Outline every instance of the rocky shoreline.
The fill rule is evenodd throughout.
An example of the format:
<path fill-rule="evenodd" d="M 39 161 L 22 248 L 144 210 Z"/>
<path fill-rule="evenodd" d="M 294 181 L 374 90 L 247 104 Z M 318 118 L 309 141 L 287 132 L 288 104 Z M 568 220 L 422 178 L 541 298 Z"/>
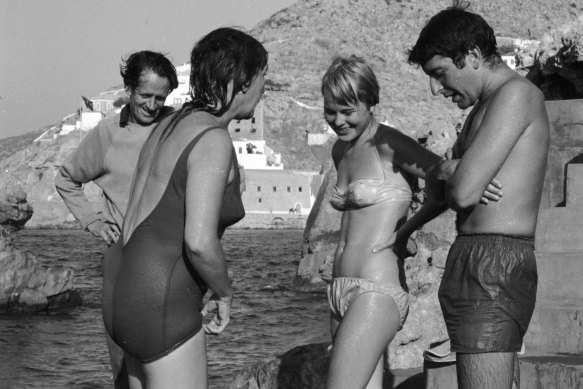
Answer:
<path fill-rule="evenodd" d="M 18 250 L 14 244 L 14 233 L 23 228 L 26 222 L 32 217 L 33 211 L 26 199 L 26 194 L 14 179 L 7 175 L 0 175 L 0 313 L 9 312 L 36 312 L 61 307 L 78 305 L 82 304 L 82 299 L 79 293 L 73 287 L 74 274 L 71 269 L 59 266 L 47 267 L 41 266 L 32 254 Z"/>

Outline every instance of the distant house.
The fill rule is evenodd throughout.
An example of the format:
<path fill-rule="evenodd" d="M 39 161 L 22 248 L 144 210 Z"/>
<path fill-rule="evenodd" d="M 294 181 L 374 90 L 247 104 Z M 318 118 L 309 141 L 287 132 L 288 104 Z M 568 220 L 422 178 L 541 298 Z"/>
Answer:
<path fill-rule="evenodd" d="M 514 70 L 515 70 L 518 64 L 517 63 L 516 58 L 516 54 L 512 53 L 513 54 L 507 54 L 501 55 L 502 60 L 506 63 L 507 66 Z"/>
<path fill-rule="evenodd" d="M 286 170 L 249 170 L 245 169 L 246 189 L 241 196 L 247 213 L 268 214 L 289 214 L 308 215 L 315 202 L 315 198 L 322 183 L 322 176 L 319 172 Z"/>
<path fill-rule="evenodd" d="M 267 170 L 283 170 L 284 166 L 281 160 L 281 154 L 275 152 L 267 146 L 265 140 L 251 140 L 243 138 L 233 138 L 233 145 L 237 155 L 238 163 L 246 169 Z"/>
<path fill-rule="evenodd" d="M 178 87 L 171 92 L 167 97 L 165 101 L 165 105 L 170 106 L 180 106 L 185 103 L 189 99 L 190 83 L 190 70 L 191 68 L 189 63 L 187 63 L 176 67 L 178 82 Z"/>
<path fill-rule="evenodd" d="M 101 92 L 99 95 L 89 98 L 93 105 L 92 111 L 103 112 L 107 117 L 113 111 L 120 109 L 128 99 L 129 97 L 127 93 L 124 88 L 115 88 L 107 91 Z M 82 111 L 91 111 L 83 101 L 81 107 Z"/>

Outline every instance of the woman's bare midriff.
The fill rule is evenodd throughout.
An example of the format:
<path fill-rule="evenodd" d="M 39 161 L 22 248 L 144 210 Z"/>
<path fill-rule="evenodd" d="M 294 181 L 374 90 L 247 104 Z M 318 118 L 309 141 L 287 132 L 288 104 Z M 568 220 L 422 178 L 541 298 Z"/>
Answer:
<path fill-rule="evenodd" d="M 352 277 L 399 284 L 400 280 L 400 262 L 392 249 L 386 249 L 376 253 L 372 253 L 372 247 L 376 244 L 385 240 L 393 234 L 399 221 L 406 218 L 410 203 L 406 201 L 392 202 L 388 201 L 364 208 L 345 210 L 343 216 L 343 224 L 347 230 L 340 233 L 346 239 L 338 243 L 343 249 L 334 260 L 333 277 Z"/>

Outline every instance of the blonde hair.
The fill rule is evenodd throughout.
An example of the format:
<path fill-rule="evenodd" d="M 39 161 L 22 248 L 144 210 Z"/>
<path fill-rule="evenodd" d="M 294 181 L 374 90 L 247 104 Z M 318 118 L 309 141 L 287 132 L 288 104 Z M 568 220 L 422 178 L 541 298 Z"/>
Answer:
<path fill-rule="evenodd" d="M 322 79 L 321 93 L 324 97 L 341 104 L 356 105 L 360 102 L 365 103 L 368 108 L 375 106 L 379 103 L 379 94 L 380 88 L 376 77 L 372 69 L 363 58 L 352 55 L 349 57 L 335 57 Z"/>

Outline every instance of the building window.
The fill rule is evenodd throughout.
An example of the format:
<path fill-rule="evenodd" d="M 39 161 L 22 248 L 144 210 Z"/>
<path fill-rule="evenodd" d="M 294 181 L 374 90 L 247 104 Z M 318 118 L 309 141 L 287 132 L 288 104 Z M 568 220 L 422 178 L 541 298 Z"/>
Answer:
<path fill-rule="evenodd" d="M 241 131 L 241 129 L 239 128 L 235 128 L 234 132 L 238 132 L 237 133 Z"/>
<path fill-rule="evenodd" d="M 96 111 L 100 111 L 100 103 L 94 103 L 94 108 Z"/>
<path fill-rule="evenodd" d="M 254 128 L 252 128 L 251 131 L 251 133 L 255 133 L 258 131 Z"/>
<path fill-rule="evenodd" d="M 107 109 L 108 111 L 112 109 L 112 104 L 111 103 L 107 103 Z"/>
<path fill-rule="evenodd" d="M 251 120 L 251 123 L 255 124 L 255 118 L 254 116 Z"/>
<path fill-rule="evenodd" d="M 277 190 L 276 186 L 273 187 L 273 192 L 276 192 Z"/>
<path fill-rule="evenodd" d="M 243 153 L 243 149 L 244 148 L 240 147 L 238 149 L 239 152 L 237 153 L 242 154 Z"/>
<path fill-rule="evenodd" d="M 182 103 L 182 99 L 180 98 L 174 98 L 173 101 L 173 105 L 177 105 Z"/>
<path fill-rule="evenodd" d="M 261 203 L 262 201 L 262 199 L 260 198 L 258 198 L 258 202 Z"/>
<path fill-rule="evenodd" d="M 258 186 L 257 189 L 258 192 L 261 192 L 261 186 Z"/>
<path fill-rule="evenodd" d="M 288 186 L 287 188 L 287 192 L 291 192 L 291 187 Z"/>
<path fill-rule="evenodd" d="M 298 190 L 300 192 L 302 192 L 302 187 L 299 187 Z"/>

